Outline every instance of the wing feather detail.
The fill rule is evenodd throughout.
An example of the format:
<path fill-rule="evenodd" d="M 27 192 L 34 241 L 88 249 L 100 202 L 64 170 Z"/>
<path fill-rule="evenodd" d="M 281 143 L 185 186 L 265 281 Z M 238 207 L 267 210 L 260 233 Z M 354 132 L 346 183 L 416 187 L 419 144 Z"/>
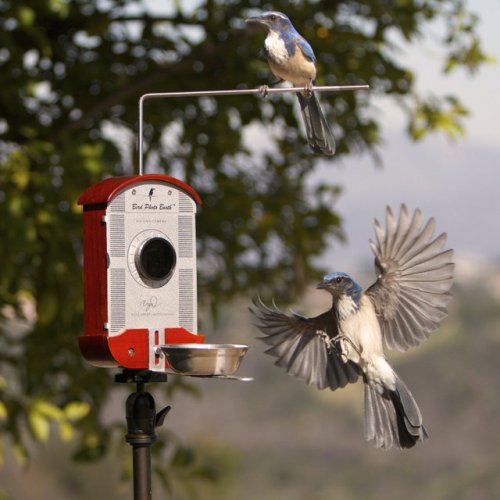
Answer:
<path fill-rule="evenodd" d="M 386 344 L 389 348 L 404 351 L 419 344 L 430 335 L 447 315 L 447 309 L 451 296 L 450 289 L 453 282 L 453 253 L 451 249 L 443 250 L 447 240 L 445 232 L 434 238 L 436 223 L 433 217 L 424 223 L 422 212 L 418 208 L 410 218 L 406 206 L 402 204 L 397 219 L 389 206 L 386 210 L 386 224 L 384 229 L 376 219 L 374 223 L 375 241 L 370 241 L 370 246 L 375 258 L 375 266 L 378 273 L 378 279 L 366 292 L 373 302 L 382 330 Z"/>
<path fill-rule="evenodd" d="M 269 308 L 261 300 L 253 300 L 254 307 L 249 309 L 256 320 L 255 326 L 264 334 L 260 339 L 271 347 L 264 352 L 276 358 L 275 364 L 285 369 L 287 373 L 321 389 L 329 388 L 334 390 L 356 381 L 359 375 L 359 368 L 351 362 L 344 362 L 341 357 L 341 353 L 337 344 L 328 341 L 327 338 L 333 338 L 338 334 L 334 314 L 330 311 L 314 318 L 307 318 L 295 313 L 287 314 L 280 311 L 277 307 Z"/>

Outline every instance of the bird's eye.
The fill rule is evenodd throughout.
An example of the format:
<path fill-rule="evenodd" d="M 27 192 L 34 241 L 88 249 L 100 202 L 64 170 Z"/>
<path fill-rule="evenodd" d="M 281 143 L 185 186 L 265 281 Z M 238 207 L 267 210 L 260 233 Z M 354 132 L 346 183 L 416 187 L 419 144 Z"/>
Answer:
<path fill-rule="evenodd" d="M 337 277 L 335 280 L 336 283 L 339 284 L 343 281 L 343 278 L 341 277 Z"/>
<path fill-rule="evenodd" d="M 277 16 L 275 15 L 270 15 L 270 19 L 271 21 L 275 21 L 277 18 Z"/>

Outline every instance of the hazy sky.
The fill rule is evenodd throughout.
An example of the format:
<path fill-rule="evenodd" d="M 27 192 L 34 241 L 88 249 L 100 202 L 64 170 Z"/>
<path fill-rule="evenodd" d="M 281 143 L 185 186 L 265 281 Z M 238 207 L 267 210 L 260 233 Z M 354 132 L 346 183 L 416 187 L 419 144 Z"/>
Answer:
<path fill-rule="evenodd" d="M 416 71 L 418 88 L 425 93 L 445 94 L 452 93 L 459 96 L 471 113 L 466 122 L 467 136 L 453 143 L 442 134 L 434 135 L 418 143 L 410 142 L 405 133 L 406 123 L 402 114 L 393 104 L 377 99 L 383 125 L 384 146 L 380 149 L 384 167 L 376 167 L 370 158 L 352 156 L 333 165 L 322 165 L 320 175 L 326 175 L 343 186 L 344 190 L 337 207 L 343 217 L 348 240 L 346 245 L 336 243 L 326 256 L 330 268 L 354 273 L 358 265 L 373 258 L 366 241 L 373 236 L 372 219 L 383 217 L 385 204 L 397 207 L 404 201 L 412 210 L 419 205 L 426 216 L 434 215 L 437 220 L 437 231 L 447 231 L 449 244 L 454 248 L 458 259 L 472 257 L 500 261 L 500 127 L 498 123 L 500 111 L 500 64 L 485 65 L 473 78 L 460 69 L 447 77 L 441 75 L 438 49 L 427 39 L 423 44 L 408 49 L 407 56 L 411 65 Z M 500 60 L 500 32 L 497 27 L 500 16 L 500 2 L 493 0 L 469 2 L 481 17 L 480 30 L 486 51 Z"/>

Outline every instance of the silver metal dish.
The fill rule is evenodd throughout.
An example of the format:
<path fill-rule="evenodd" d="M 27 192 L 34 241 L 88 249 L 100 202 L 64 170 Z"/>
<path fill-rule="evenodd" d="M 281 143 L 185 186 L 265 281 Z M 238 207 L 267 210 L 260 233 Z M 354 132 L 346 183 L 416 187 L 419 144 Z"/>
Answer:
<path fill-rule="evenodd" d="M 207 377 L 214 376 L 223 378 L 231 375 L 237 371 L 244 356 L 248 350 L 248 346 L 236 344 L 168 344 L 159 346 L 159 350 L 164 353 L 173 373 L 194 376 L 202 376 Z"/>

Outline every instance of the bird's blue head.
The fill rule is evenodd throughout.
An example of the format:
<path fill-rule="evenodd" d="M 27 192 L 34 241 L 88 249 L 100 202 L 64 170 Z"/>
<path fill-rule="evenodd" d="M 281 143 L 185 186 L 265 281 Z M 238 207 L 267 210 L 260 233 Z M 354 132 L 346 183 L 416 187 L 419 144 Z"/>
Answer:
<path fill-rule="evenodd" d="M 279 33 L 283 33 L 289 30 L 295 30 L 289 18 L 284 14 L 280 12 L 276 11 L 267 11 L 258 16 L 252 17 L 245 20 L 247 23 L 254 24 L 261 26 L 265 28 L 269 31 L 275 31 Z"/>
<path fill-rule="evenodd" d="M 338 300 L 344 295 L 350 297 L 358 307 L 362 292 L 362 287 L 350 277 L 347 273 L 341 272 L 333 272 L 324 276 L 323 280 L 317 285 L 317 289 L 322 289 L 328 291 L 333 296 L 334 300 Z"/>

